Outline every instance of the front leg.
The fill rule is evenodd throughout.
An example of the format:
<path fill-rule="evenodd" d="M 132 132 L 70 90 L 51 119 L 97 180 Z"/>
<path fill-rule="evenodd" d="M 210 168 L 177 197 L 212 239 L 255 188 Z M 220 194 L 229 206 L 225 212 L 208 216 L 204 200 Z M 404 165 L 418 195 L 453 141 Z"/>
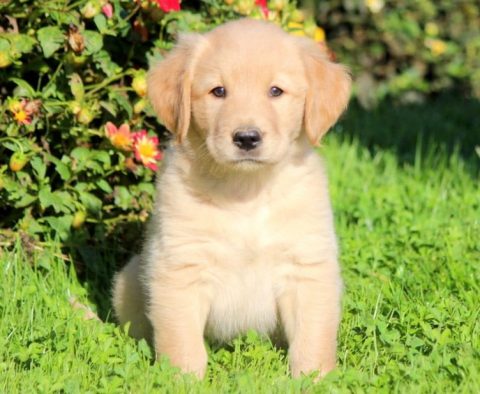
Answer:
<path fill-rule="evenodd" d="M 289 344 L 289 359 L 292 376 L 296 377 L 315 371 L 319 371 L 321 377 L 336 367 L 336 346 L 337 332 L 340 319 L 340 306 L 341 282 L 338 264 L 335 261 L 315 264 L 295 264 L 295 274 L 291 277 L 287 290 L 279 300 L 279 310 L 287 340 Z"/>
<path fill-rule="evenodd" d="M 148 316 L 153 326 L 154 344 L 157 358 L 162 355 L 167 355 L 173 365 L 179 367 L 183 372 L 196 374 L 200 379 L 204 376 L 207 364 L 207 354 L 204 343 L 204 328 L 209 309 L 207 300 L 198 281 L 194 267 L 188 266 L 184 268 L 175 268 L 172 273 L 164 274 L 149 282 L 149 297 Z"/>

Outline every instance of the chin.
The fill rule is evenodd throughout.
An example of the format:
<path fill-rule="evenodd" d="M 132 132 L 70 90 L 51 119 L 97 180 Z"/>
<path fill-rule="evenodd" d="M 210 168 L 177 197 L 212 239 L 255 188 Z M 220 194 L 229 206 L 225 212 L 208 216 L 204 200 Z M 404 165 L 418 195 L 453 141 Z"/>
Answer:
<path fill-rule="evenodd" d="M 243 158 L 245 159 L 241 159 L 235 160 L 229 163 L 232 168 L 239 171 L 256 171 L 264 168 L 269 165 L 269 163 L 265 161 L 257 159 Z"/>

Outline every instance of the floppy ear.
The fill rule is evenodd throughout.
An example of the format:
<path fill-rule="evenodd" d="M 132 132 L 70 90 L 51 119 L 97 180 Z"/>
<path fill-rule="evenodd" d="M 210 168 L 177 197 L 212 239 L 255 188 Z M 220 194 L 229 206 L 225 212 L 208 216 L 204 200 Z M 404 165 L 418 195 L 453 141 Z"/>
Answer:
<path fill-rule="evenodd" d="M 199 41 L 204 37 L 194 34 L 182 35 L 174 49 L 167 55 L 165 59 L 153 66 L 150 70 L 147 77 L 148 97 L 156 113 L 168 130 L 176 136 L 178 142 L 182 142 L 188 131 L 190 123 L 191 107 L 191 84 L 194 65 L 198 56 Z"/>
<path fill-rule="evenodd" d="M 303 43 L 303 57 L 306 70 L 308 85 L 306 97 L 304 117 L 304 125 L 307 136 L 313 145 L 317 145 L 320 139 L 337 120 L 345 109 L 349 101 L 351 84 L 351 78 L 345 66 L 329 61 L 327 51 L 316 43 L 304 40 Z"/>

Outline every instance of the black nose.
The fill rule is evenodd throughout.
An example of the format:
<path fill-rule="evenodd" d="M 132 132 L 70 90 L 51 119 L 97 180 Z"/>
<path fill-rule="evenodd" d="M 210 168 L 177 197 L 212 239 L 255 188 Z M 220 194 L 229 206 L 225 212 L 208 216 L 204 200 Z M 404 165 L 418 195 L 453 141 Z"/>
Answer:
<path fill-rule="evenodd" d="M 262 139 L 260 134 L 258 130 L 254 129 L 250 129 L 246 130 L 236 131 L 233 137 L 233 143 L 238 147 L 243 150 L 248 151 L 254 149 L 261 144 Z"/>

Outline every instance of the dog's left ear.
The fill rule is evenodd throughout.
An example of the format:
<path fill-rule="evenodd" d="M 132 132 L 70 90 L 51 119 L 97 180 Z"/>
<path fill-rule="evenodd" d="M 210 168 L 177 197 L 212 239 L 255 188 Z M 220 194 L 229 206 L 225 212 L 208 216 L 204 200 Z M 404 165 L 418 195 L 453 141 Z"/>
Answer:
<path fill-rule="evenodd" d="M 158 116 L 168 130 L 176 136 L 177 141 L 181 143 L 186 136 L 190 125 L 191 107 L 191 84 L 195 65 L 199 56 L 200 48 L 204 40 L 202 36 L 197 34 L 181 35 L 175 48 L 161 61 L 150 69 L 147 80 L 148 96 L 153 107 Z"/>
<path fill-rule="evenodd" d="M 310 141 L 313 145 L 317 145 L 321 138 L 337 120 L 346 108 L 350 97 L 351 81 L 350 75 L 345 66 L 333 62 L 329 60 L 326 49 L 310 40 L 302 39 L 302 47 L 304 63 L 306 71 L 308 84 L 304 112 L 304 125 L 305 131 Z"/>

